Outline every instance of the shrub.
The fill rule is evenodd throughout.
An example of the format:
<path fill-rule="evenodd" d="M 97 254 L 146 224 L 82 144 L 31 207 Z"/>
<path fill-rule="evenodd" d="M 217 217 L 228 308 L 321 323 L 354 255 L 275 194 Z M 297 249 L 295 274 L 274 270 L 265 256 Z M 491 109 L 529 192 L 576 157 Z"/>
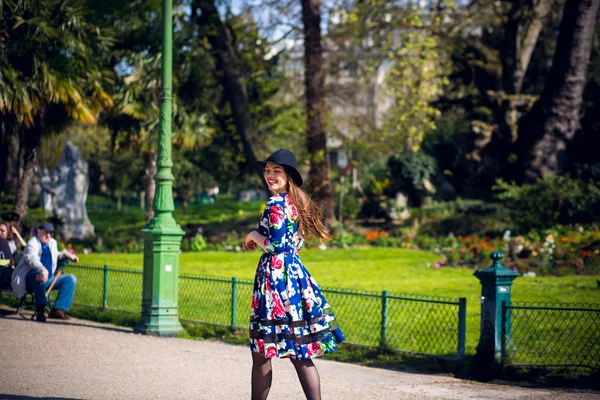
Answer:
<path fill-rule="evenodd" d="M 208 245 L 206 240 L 202 234 L 198 233 L 197 232 L 194 238 L 191 243 L 191 251 L 194 252 L 199 252 L 207 249 Z"/>
<path fill-rule="evenodd" d="M 353 193 L 349 193 L 344 195 L 343 202 L 343 218 L 347 220 L 349 219 L 351 220 L 355 220 L 361 210 L 361 205 Z M 339 215 L 339 208 L 340 207 L 336 206 L 336 216 Z"/>
<path fill-rule="evenodd" d="M 189 239 L 186 235 L 185 237 L 183 237 L 181 244 L 181 249 L 183 252 L 187 252 L 191 251 L 191 244 Z"/>
<path fill-rule="evenodd" d="M 412 204 L 417 206 L 421 205 L 430 192 L 430 188 L 428 188 L 426 182 L 431 182 L 437 174 L 437 164 L 434 158 L 424 153 L 401 153 L 389 158 L 387 166 L 391 184 L 390 187 L 392 194 L 399 192 L 403 192 L 407 194 Z"/>
<path fill-rule="evenodd" d="M 594 181 L 586 182 L 566 176 L 555 176 L 538 180 L 536 184 L 519 186 L 498 180 L 494 188 L 498 193 L 497 197 L 504 202 L 511 212 L 511 217 L 515 224 L 524 230 L 550 228 L 558 224 L 581 223 L 592 222 L 600 212 L 600 188 Z"/>

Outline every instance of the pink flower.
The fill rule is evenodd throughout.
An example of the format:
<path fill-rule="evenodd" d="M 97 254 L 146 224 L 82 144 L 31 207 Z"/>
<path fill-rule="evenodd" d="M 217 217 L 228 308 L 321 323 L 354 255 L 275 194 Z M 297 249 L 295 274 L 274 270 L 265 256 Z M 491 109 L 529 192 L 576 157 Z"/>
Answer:
<path fill-rule="evenodd" d="M 305 302 L 306 306 L 306 310 L 309 312 L 311 311 L 313 307 L 313 303 L 312 300 L 308 299 L 306 299 Z"/>
<path fill-rule="evenodd" d="M 290 196 L 286 196 L 285 201 L 285 205 L 287 209 L 291 219 L 296 220 L 298 215 L 297 209 L 289 197 Z"/>
<path fill-rule="evenodd" d="M 309 356 L 320 355 L 322 354 L 322 351 L 320 346 L 319 343 L 315 342 L 316 343 L 311 343 L 307 344 L 307 348 Z"/>
<path fill-rule="evenodd" d="M 433 266 L 435 268 L 440 268 L 441 267 L 440 263 L 436 262 Z"/>
<path fill-rule="evenodd" d="M 281 258 L 277 257 L 273 257 L 272 260 L 272 265 L 273 269 L 277 270 L 281 270 L 283 267 L 283 261 Z"/>
<path fill-rule="evenodd" d="M 275 346 L 270 346 L 265 349 L 265 358 L 272 358 L 277 357 L 277 350 Z"/>
<path fill-rule="evenodd" d="M 283 210 L 277 205 L 275 205 L 271 207 L 269 217 L 270 225 L 278 228 L 282 226 L 284 218 Z"/>
<path fill-rule="evenodd" d="M 258 296 L 253 296 L 252 303 L 252 311 L 257 311 L 259 307 L 259 303 Z"/>
<path fill-rule="evenodd" d="M 276 317 L 285 317 L 286 315 L 284 307 L 280 298 L 278 294 L 274 292 L 273 297 L 273 315 Z"/>

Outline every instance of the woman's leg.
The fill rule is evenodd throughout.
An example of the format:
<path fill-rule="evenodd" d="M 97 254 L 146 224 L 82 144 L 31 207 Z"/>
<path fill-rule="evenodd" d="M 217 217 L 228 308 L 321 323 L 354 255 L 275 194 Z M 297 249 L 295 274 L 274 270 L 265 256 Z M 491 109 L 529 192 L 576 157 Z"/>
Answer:
<path fill-rule="evenodd" d="M 252 357 L 253 363 L 251 381 L 252 400 L 266 400 L 272 383 L 272 374 L 271 359 L 266 359 L 262 353 L 252 352 Z"/>
<path fill-rule="evenodd" d="M 320 379 L 317 369 L 312 360 L 300 360 L 290 359 L 295 368 L 304 392 L 308 400 L 321 400 Z"/>

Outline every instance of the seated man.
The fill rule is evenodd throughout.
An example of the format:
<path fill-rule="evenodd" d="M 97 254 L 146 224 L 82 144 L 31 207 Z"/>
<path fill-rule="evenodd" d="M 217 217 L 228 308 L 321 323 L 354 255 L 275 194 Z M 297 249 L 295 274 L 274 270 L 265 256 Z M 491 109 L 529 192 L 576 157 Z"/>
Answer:
<path fill-rule="evenodd" d="M 36 316 L 39 321 L 46 321 L 44 310 L 48 300 L 45 293 L 52 281 L 56 280 L 53 288 L 59 290 L 55 305 L 49 314 L 48 318 L 65 319 L 71 318 L 63 312 L 69 310 L 75 290 L 76 280 L 74 275 L 65 275 L 55 276 L 58 259 L 68 258 L 77 262 L 79 258 L 65 250 L 58 252 L 56 240 L 51 237 L 55 228 L 49 223 L 41 223 L 37 230 L 37 234 L 28 242 L 21 260 L 12 275 L 12 287 L 15 294 L 20 298 L 24 295 L 27 288 L 35 293 Z"/>

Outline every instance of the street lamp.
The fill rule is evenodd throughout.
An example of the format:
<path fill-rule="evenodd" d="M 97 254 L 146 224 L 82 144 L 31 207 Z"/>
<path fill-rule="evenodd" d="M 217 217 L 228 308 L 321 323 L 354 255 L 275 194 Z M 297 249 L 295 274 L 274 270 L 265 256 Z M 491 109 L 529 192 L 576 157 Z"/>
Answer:
<path fill-rule="evenodd" d="M 157 186 L 153 203 L 154 216 L 148 224 L 141 230 L 144 242 L 142 316 L 134 330 L 138 333 L 160 336 L 173 336 L 183 330 L 178 318 L 178 286 L 180 242 L 184 233 L 173 217 L 174 207 L 172 185 L 173 180 L 171 151 L 172 145 L 172 133 L 171 129 L 172 115 L 172 0 L 163 0 L 163 46 L 162 69 L 162 85 L 160 109 L 160 128 L 157 167 L 157 172 L 154 178 Z"/>

